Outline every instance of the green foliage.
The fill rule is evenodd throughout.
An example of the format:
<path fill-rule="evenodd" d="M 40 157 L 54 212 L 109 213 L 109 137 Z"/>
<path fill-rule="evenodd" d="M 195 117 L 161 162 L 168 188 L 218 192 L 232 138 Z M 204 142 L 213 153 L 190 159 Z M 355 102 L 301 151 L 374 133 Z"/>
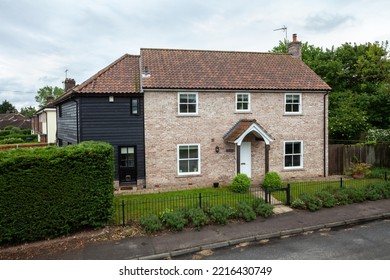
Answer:
<path fill-rule="evenodd" d="M 9 102 L 6 100 L 4 100 L 0 105 L 0 114 L 4 114 L 8 112 L 11 113 L 16 113 L 17 111 L 15 107 Z"/>
<path fill-rule="evenodd" d="M 350 199 L 349 194 L 344 191 L 344 188 L 343 190 L 339 190 L 334 193 L 334 197 L 336 198 L 337 204 L 338 205 L 344 205 L 351 204 L 352 202 L 351 197 Z"/>
<path fill-rule="evenodd" d="M 0 140 L 0 144 L 13 144 L 22 143 L 24 142 L 23 139 L 19 138 L 6 138 L 2 140 Z"/>
<path fill-rule="evenodd" d="M 212 221 L 213 221 L 219 224 L 226 224 L 228 220 L 231 213 L 231 212 L 228 206 L 226 205 L 217 205 L 210 208 L 210 214 Z"/>
<path fill-rule="evenodd" d="M 141 225 L 147 233 L 150 234 L 154 233 L 158 231 L 162 228 L 162 224 L 158 216 L 156 215 L 151 215 L 149 216 L 141 217 L 140 222 Z"/>
<path fill-rule="evenodd" d="M 188 215 L 190 220 L 195 228 L 198 230 L 209 222 L 209 218 L 207 214 L 204 212 L 202 208 L 191 208 L 190 210 L 189 208 Z"/>
<path fill-rule="evenodd" d="M 31 118 L 36 112 L 36 111 L 35 107 L 29 106 L 27 107 L 22 107 L 20 113 L 21 114 L 24 116 L 30 117 Z"/>
<path fill-rule="evenodd" d="M 176 231 L 180 231 L 188 224 L 188 220 L 186 218 L 185 212 L 182 210 L 174 210 L 176 211 L 166 212 L 163 216 L 163 221 L 164 225 L 168 228 Z"/>
<path fill-rule="evenodd" d="M 366 196 L 366 199 L 371 200 L 379 200 L 385 198 L 390 198 L 390 183 L 386 182 L 374 182 L 376 183 L 371 183 L 364 187 L 364 192 Z"/>
<path fill-rule="evenodd" d="M 55 147 L 9 150 L 0 152 L 0 243 L 15 243 L 50 238 L 70 233 L 88 227 L 102 227 L 111 219 L 113 204 L 113 188 L 114 162 L 113 149 L 111 145 L 105 143 L 85 142 L 78 145 L 63 147 Z"/>
<path fill-rule="evenodd" d="M 305 193 L 300 196 L 300 198 L 305 204 L 308 210 L 313 212 L 321 209 L 322 207 L 322 203 L 321 199 L 316 196 L 312 194 Z"/>
<path fill-rule="evenodd" d="M 46 86 L 44 87 L 39 89 L 36 96 L 35 97 L 36 102 L 39 103 L 39 107 L 42 108 L 46 106 L 47 104 L 47 99 L 50 97 L 56 98 L 60 96 L 64 93 L 64 90 L 61 88 L 57 87 L 57 86 L 53 88 L 52 86 Z"/>
<path fill-rule="evenodd" d="M 247 222 L 251 221 L 256 219 L 256 214 L 252 207 L 246 202 L 242 201 L 238 203 L 236 207 L 237 209 L 237 213 L 238 217 L 243 219 Z"/>
<path fill-rule="evenodd" d="M 273 189 L 280 188 L 282 185 L 282 181 L 280 177 L 277 172 L 269 172 L 265 174 L 264 180 L 262 186 L 266 189 Z"/>
<path fill-rule="evenodd" d="M 334 207 L 336 205 L 337 201 L 334 196 L 330 193 L 325 191 L 322 191 L 315 194 L 315 196 L 319 198 L 321 200 L 322 204 L 323 207 L 328 208 Z"/>
<path fill-rule="evenodd" d="M 390 142 L 390 129 L 370 129 L 367 131 L 366 140 L 366 141 L 371 143 L 386 142 Z"/>
<path fill-rule="evenodd" d="M 348 196 L 348 202 L 351 203 L 360 203 L 365 201 L 366 200 L 366 196 L 364 190 L 361 188 L 355 188 L 351 187 L 353 188 L 345 188 L 340 191 L 342 192 Z"/>
<path fill-rule="evenodd" d="M 231 185 L 231 189 L 233 192 L 240 193 L 244 193 L 248 192 L 249 189 L 251 184 L 250 178 L 245 174 L 239 174 L 235 176 Z"/>
<path fill-rule="evenodd" d="M 264 199 L 260 198 L 256 198 L 252 203 L 252 207 L 256 215 L 263 216 L 261 217 L 267 218 L 273 215 L 273 210 L 274 206 L 269 204 L 265 203 Z"/>
<path fill-rule="evenodd" d="M 292 200 L 291 207 L 297 209 L 301 209 L 305 210 L 306 209 L 306 205 L 305 202 L 298 198 L 299 199 L 295 199 L 293 202 Z"/>

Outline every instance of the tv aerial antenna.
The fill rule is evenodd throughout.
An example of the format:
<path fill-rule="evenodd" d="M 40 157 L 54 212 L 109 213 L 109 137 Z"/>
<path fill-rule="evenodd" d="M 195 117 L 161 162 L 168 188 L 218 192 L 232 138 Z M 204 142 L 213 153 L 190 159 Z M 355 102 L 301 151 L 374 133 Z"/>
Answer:
<path fill-rule="evenodd" d="M 285 34 L 285 43 L 287 43 L 287 28 L 284 24 L 281 28 L 275 29 L 272 31 L 283 31 Z"/>

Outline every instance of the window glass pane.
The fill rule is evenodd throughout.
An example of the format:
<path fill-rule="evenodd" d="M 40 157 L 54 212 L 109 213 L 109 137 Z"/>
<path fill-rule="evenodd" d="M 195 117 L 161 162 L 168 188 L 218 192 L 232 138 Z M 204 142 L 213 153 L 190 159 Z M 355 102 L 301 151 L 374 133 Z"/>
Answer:
<path fill-rule="evenodd" d="M 243 103 L 242 106 L 243 111 L 244 110 L 248 110 L 248 103 Z"/>
<path fill-rule="evenodd" d="M 187 106 L 189 105 L 185 104 L 180 104 L 180 113 L 187 113 Z"/>
<path fill-rule="evenodd" d="M 180 94 L 180 103 L 187 103 L 188 99 L 188 95 L 186 94 Z"/>
<path fill-rule="evenodd" d="M 196 113 L 196 104 L 189 104 L 188 107 L 188 112 L 191 113 Z"/>
<path fill-rule="evenodd" d="M 122 147 L 121 150 L 121 154 L 127 154 L 127 148 L 126 147 Z"/>
<path fill-rule="evenodd" d="M 286 155 L 294 153 L 293 152 L 293 147 L 292 143 L 285 143 L 285 153 Z"/>
<path fill-rule="evenodd" d="M 299 155 L 294 155 L 293 158 L 293 166 L 299 167 L 301 164 L 301 156 Z"/>
<path fill-rule="evenodd" d="M 286 95 L 286 103 L 292 103 L 292 100 L 293 96 L 291 95 Z"/>
<path fill-rule="evenodd" d="M 196 95 L 194 94 L 189 94 L 188 97 L 188 103 L 192 103 L 196 104 Z"/>
<path fill-rule="evenodd" d="M 198 146 L 189 146 L 189 158 L 196 159 L 198 158 Z"/>
<path fill-rule="evenodd" d="M 243 95 L 239 94 L 237 96 L 237 102 L 242 102 L 243 100 L 242 96 Z"/>
<path fill-rule="evenodd" d="M 298 95 L 294 95 L 292 96 L 293 98 L 293 103 L 300 103 L 300 96 Z"/>
<path fill-rule="evenodd" d="M 138 99 L 132 99 L 131 102 L 131 113 L 135 115 L 138 114 Z"/>
<path fill-rule="evenodd" d="M 179 163 L 179 172 L 182 173 L 187 173 L 189 172 L 188 165 L 188 161 L 186 160 L 180 160 Z"/>
<path fill-rule="evenodd" d="M 294 145 L 294 154 L 300 154 L 301 152 L 301 143 L 299 142 L 295 142 Z"/>
<path fill-rule="evenodd" d="M 291 105 L 292 107 L 292 111 L 295 112 L 299 112 L 299 104 L 295 104 Z"/>
<path fill-rule="evenodd" d="M 188 146 L 180 146 L 179 151 L 179 158 L 182 159 L 187 159 L 188 157 Z"/>
<path fill-rule="evenodd" d="M 249 101 L 249 96 L 247 94 L 243 94 L 242 97 L 242 101 L 247 102 Z"/>
<path fill-rule="evenodd" d="M 292 165 L 292 156 L 285 156 L 285 167 L 291 167 Z"/>
<path fill-rule="evenodd" d="M 241 103 L 237 103 L 237 110 L 242 110 L 243 108 L 243 104 Z"/>
<path fill-rule="evenodd" d="M 198 160 L 189 160 L 189 172 L 198 172 Z"/>

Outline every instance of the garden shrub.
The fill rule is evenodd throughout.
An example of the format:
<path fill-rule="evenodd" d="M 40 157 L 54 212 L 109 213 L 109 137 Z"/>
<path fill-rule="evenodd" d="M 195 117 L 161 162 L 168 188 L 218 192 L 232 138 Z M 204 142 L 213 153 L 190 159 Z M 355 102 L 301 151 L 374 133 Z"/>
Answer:
<path fill-rule="evenodd" d="M 350 198 L 348 194 L 348 193 L 345 192 L 344 189 L 342 190 L 337 190 L 334 194 L 334 196 L 337 202 L 337 205 L 345 205 L 353 203 L 353 202 Z"/>
<path fill-rule="evenodd" d="M 281 178 L 278 174 L 277 172 L 269 172 L 265 174 L 264 180 L 262 186 L 266 189 L 274 189 L 279 188 L 282 186 L 282 182 Z"/>
<path fill-rule="evenodd" d="M 141 225 L 148 234 L 150 234 L 154 233 L 158 231 L 162 228 L 162 223 L 157 215 L 151 215 L 149 216 L 141 217 L 140 222 Z"/>
<path fill-rule="evenodd" d="M 301 209 L 305 210 L 306 209 L 306 205 L 305 202 L 302 201 L 302 200 L 298 198 L 299 199 L 295 199 L 293 202 L 292 200 L 291 207 L 297 209 Z"/>
<path fill-rule="evenodd" d="M 309 211 L 316 211 L 322 208 L 322 203 L 321 199 L 312 194 L 309 194 L 305 193 L 301 195 L 300 199 L 305 203 L 306 207 Z"/>
<path fill-rule="evenodd" d="M 176 210 L 174 211 L 165 213 L 163 217 L 164 225 L 168 228 L 176 231 L 180 231 L 188 224 L 188 220 L 186 219 L 184 210 Z"/>
<path fill-rule="evenodd" d="M 224 205 L 217 205 L 210 208 L 210 213 L 211 219 L 215 222 L 219 224 L 226 224 L 231 214 L 231 212 L 228 206 Z"/>
<path fill-rule="evenodd" d="M 273 215 L 273 210 L 274 206 L 266 203 L 263 198 L 256 198 L 252 203 L 252 207 L 257 216 L 261 216 L 265 218 L 267 218 Z"/>
<path fill-rule="evenodd" d="M 322 204 L 322 206 L 326 208 L 330 208 L 335 206 L 337 201 L 336 200 L 334 196 L 330 193 L 325 191 L 317 192 L 315 196 L 319 198 L 321 200 Z"/>
<path fill-rule="evenodd" d="M 114 152 L 112 146 L 106 143 L 90 142 L 85 142 L 78 145 L 63 147 L 55 147 L 9 150 L 0 152 L 0 243 L 16 243 L 50 238 L 67 234 L 85 228 L 104 226 L 111 218 L 113 207 Z"/>
<path fill-rule="evenodd" d="M 188 215 L 190 220 L 195 228 L 198 230 L 209 222 L 209 218 L 207 214 L 204 212 L 202 208 L 191 208 L 190 210 L 189 208 Z"/>
<path fill-rule="evenodd" d="M 248 192 L 249 189 L 251 184 L 250 178 L 245 174 L 237 174 L 233 180 L 232 184 L 231 185 L 231 189 L 233 192 L 240 193 L 244 193 Z"/>
<path fill-rule="evenodd" d="M 23 143 L 24 141 L 23 139 L 19 138 L 6 138 L 2 140 L 0 140 L 0 144 L 12 144 Z"/>
<path fill-rule="evenodd" d="M 236 207 L 237 211 L 238 217 L 243 219 L 247 222 L 251 221 L 256 219 L 256 214 L 252 207 L 246 202 L 244 201 L 242 201 L 238 203 Z"/>
<path fill-rule="evenodd" d="M 350 203 L 360 203 L 365 201 L 366 200 L 366 196 L 364 190 L 361 188 L 355 188 L 349 187 L 351 188 L 345 188 L 341 191 L 347 195 Z"/>
<path fill-rule="evenodd" d="M 374 182 L 376 183 L 371 183 L 364 187 L 364 189 L 365 195 L 367 200 L 373 200 L 371 201 L 379 200 L 385 198 L 386 194 L 386 182 Z"/>

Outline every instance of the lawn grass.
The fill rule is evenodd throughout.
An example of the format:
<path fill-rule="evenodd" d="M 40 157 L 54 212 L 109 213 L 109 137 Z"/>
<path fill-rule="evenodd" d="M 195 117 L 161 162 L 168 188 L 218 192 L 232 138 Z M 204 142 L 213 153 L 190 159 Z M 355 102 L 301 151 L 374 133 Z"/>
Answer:
<path fill-rule="evenodd" d="M 245 201 L 249 202 L 254 200 L 257 197 L 252 193 L 240 194 L 231 192 L 229 188 L 225 187 L 220 188 L 207 188 L 187 190 L 149 194 L 139 194 L 115 196 L 114 201 L 114 223 L 121 223 L 131 221 L 138 221 L 141 217 L 154 214 L 159 215 L 165 211 L 172 211 L 178 209 L 188 209 L 197 207 L 201 207 L 206 210 L 212 206 L 225 204 L 230 206 L 235 207 L 239 201 Z"/>

